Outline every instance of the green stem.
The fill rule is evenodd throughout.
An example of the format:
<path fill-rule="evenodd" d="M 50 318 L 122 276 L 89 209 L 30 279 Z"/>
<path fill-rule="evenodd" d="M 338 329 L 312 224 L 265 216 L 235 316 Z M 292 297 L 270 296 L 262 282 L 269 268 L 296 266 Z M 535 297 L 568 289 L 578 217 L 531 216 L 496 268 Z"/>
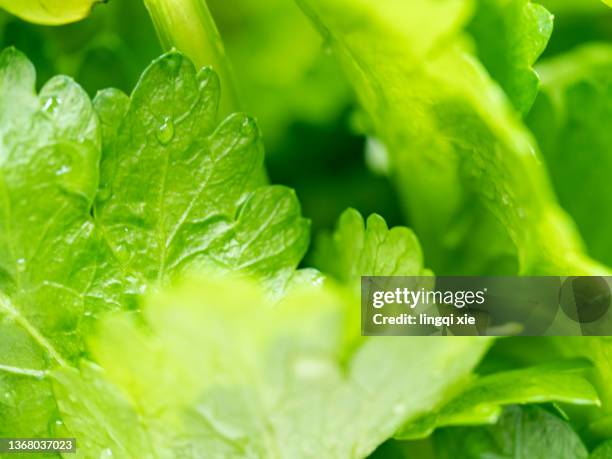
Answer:
<path fill-rule="evenodd" d="M 225 116 L 240 109 L 232 72 L 219 33 L 205 0 L 144 0 L 153 22 L 162 45 L 166 50 L 177 49 L 191 59 L 198 69 L 210 65 L 217 73 L 221 82 L 221 90 L 220 115 Z"/>

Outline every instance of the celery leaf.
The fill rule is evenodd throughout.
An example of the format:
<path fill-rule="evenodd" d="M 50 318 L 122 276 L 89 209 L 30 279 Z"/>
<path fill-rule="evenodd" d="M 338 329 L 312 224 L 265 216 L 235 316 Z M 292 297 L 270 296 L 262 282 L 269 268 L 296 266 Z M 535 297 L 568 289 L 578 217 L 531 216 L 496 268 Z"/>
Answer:
<path fill-rule="evenodd" d="M 357 280 L 362 276 L 417 276 L 426 275 L 430 272 L 423 268 L 423 255 L 417 238 L 410 229 L 403 227 L 388 229 L 387 225 L 383 218 L 375 214 L 369 217 L 366 225 L 362 216 L 355 210 L 349 209 L 341 215 L 334 233 L 328 234 L 324 233 L 320 236 L 316 247 L 313 261 L 315 266 L 340 281 L 348 284 Z"/>
<path fill-rule="evenodd" d="M 463 392 L 437 412 L 431 412 L 413 422 L 407 424 L 395 434 L 396 439 L 415 439 L 428 437 L 436 428 L 444 426 L 490 424 L 497 422 L 505 405 L 553 402 L 557 402 L 582 405 L 599 405 L 598 394 L 585 377 L 585 373 L 590 367 L 584 363 L 568 361 L 487 375 L 474 380 Z"/>
<path fill-rule="evenodd" d="M 503 88 L 517 110 L 524 114 L 528 112 L 537 94 L 539 83 L 538 77 L 532 67 L 536 60 L 545 49 L 553 29 L 553 16 L 543 7 L 528 0 L 478 0 L 476 13 L 468 27 L 469 32 L 474 36 L 478 56 L 491 75 Z"/>
<path fill-rule="evenodd" d="M 440 431 L 434 436 L 437 456 L 441 459 L 453 459 L 457 457 L 457 452 L 461 451 L 461 459 L 468 459 L 492 458 L 499 459 L 547 459 L 551 458 L 560 459 L 587 459 L 590 455 L 578 435 L 567 422 L 537 406 L 528 405 L 524 407 L 512 407 L 507 409 L 497 424 L 493 426 L 483 427 L 448 428 Z"/>
<path fill-rule="evenodd" d="M 543 80 L 542 89 L 528 118 L 528 122 L 541 147 L 561 204 L 574 218 L 584 237 L 590 253 L 597 259 L 612 265 L 612 242 L 608 229 L 611 224 L 612 206 L 608 197 L 612 192 L 612 184 L 609 179 L 612 172 L 612 157 L 610 150 L 612 135 L 608 129 L 602 129 L 602 121 L 612 118 L 612 46 L 605 44 L 591 44 L 542 62 L 537 69 Z"/>
<path fill-rule="evenodd" d="M 34 68 L 27 58 L 12 48 L 0 53 L 0 386 L 6 396 L 0 403 L 0 436 L 52 435 L 59 417 L 48 377 L 55 368 L 70 370 L 87 354 L 85 343 L 101 313 L 113 310 L 138 310 L 139 295 L 183 272 L 204 266 L 256 276 L 278 292 L 282 292 L 306 250 L 309 238 L 308 222 L 302 218 L 298 201 L 289 188 L 265 185 L 261 137 L 254 120 L 236 113 L 218 125 L 216 115 L 220 89 L 216 75 L 207 69 L 197 74 L 192 64 L 178 53 L 163 55 L 148 68 L 130 99 L 116 90 L 103 91 L 93 104 L 83 90 L 68 77 L 54 77 L 36 94 Z"/>
<path fill-rule="evenodd" d="M 390 153 L 392 174 L 412 220 L 416 232 L 429 255 L 429 250 L 452 254 L 450 249 L 478 235 L 478 228 L 490 221 L 495 221 L 496 239 L 508 238 L 514 247 L 522 274 L 601 274 L 609 271 L 585 255 L 582 242 L 572 222 L 558 205 L 533 139 L 501 89 L 472 52 L 466 31 L 469 15 L 468 2 L 421 0 L 409 3 L 387 0 L 378 2 L 335 0 L 300 0 L 301 4 L 330 43 L 372 124 L 373 133 L 384 142 Z M 490 250 L 475 240 L 473 258 L 490 256 Z M 459 228 L 463 216 L 477 209 L 471 228 Z"/>
<path fill-rule="evenodd" d="M 189 458 L 199 457 L 216 458 L 277 457 L 290 458 L 325 457 L 364 458 L 394 433 L 400 424 L 440 404 L 452 388 L 461 385 L 488 345 L 488 340 L 472 337 L 435 341 L 424 338 L 367 338 L 355 347 L 347 348 L 346 336 L 355 333 L 351 325 L 360 308 L 332 288 L 296 290 L 273 306 L 259 287 L 245 281 L 198 278 L 152 297 L 145 308 L 145 328 L 124 315 L 103 321 L 100 334 L 92 341 L 92 351 L 102 369 L 85 369 L 81 376 L 73 370 L 59 370 L 54 376 L 60 406 L 66 426 L 80 439 L 80 451 L 87 457 L 97 457 L 105 451 L 128 458 L 147 458 L 164 451 L 164 457 Z M 115 436 L 102 430 L 89 419 L 101 419 L 115 427 L 114 418 L 127 424 Z"/>

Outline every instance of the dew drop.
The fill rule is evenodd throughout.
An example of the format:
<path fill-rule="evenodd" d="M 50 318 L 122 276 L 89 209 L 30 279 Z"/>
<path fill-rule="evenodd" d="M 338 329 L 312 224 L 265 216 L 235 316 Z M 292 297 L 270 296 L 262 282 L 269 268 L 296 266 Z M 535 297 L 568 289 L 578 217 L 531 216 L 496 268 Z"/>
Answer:
<path fill-rule="evenodd" d="M 240 127 L 240 134 L 246 137 L 250 136 L 254 133 L 256 128 L 254 120 L 250 119 L 251 118 L 246 118 L 242 123 Z"/>
<path fill-rule="evenodd" d="M 66 165 L 63 165 L 54 173 L 58 176 L 64 175 L 68 173 L 71 169 L 70 167 Z"/>
<path fill-rule="evenodd" d="M 48 426 L 49 430 L 52 434 L 57 435 L 62 427 L 63 427 L 63 423 L 60 419 L 56 418 L 50 420 Z"/>
<path fill-rule="evenodd" d="M 173 53 L 166 55 L 166 56 L 163 60 L 163 64 L 170 70 L 174 70 L 178 68 L 180 66 L 181 62 L 181 56 L 177 53 Z"/>
<path fill-rule="evenodd" d="M 52 96 L 45 100 L 44 104 L 43 105 L 43 111 L 44 111 L 50 114 L 54 114 L 57 110 L 61 103 L 62 102 L 60 98 L 56 96 Z"/>
<path fill-rule="evenodd" d="M 17 271 L 20 272 L 24 272 L 26 269 L 26 261 L 24 258 L 20 258 L 16 261 L 17 267 Z"/>
<path fill-rule="evenodd" d="M 162 145 L 166 145 L 172 141 L 174 137 L 174 126 L 173 122 L 170 117 L 166 117 L 163 124 L 159 128 L 156 135 L 158 140 Z"/>
<path fill-rule="evenodd" d="M 109 448 L 105 448 L 101 453 L 99 457 L 99 459 L 108 459 L 113 458 L 113 453 L 111 449 Z"/>

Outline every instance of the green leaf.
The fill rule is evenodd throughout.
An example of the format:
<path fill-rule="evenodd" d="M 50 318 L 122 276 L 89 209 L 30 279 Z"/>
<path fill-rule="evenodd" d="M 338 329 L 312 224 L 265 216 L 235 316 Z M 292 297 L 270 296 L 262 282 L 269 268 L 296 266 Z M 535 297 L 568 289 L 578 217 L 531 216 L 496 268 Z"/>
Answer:
<path fill-rule="evenodd" d="M 348 209 L 341 216 L 333 234 L 322 234 L 319 239 L 315 250 L 313 263 L 318 268 L 342 282 L 348 284 L 359 280 L 360 276 L 415 276 L 428 275 L 429 271 L 423 269 L 423 255 L 417 239 L 412 231 L 404 227 L 397 227 L 389 230 L 383 218 L 375 214 L 370 216 L 365 224 L 362 216 L 356 210 Z"/>
<path fill-rule="evenodd" d="M 431 442 L 408 442 L 404 441 L 388 440 L 375 451 L 368 459 L 412 459 L 416 458 L 421 459 L 436 459 Z"/>
<path fill-rule="evenodd" d="M 612 441 L 607 441 L 595 449 L 589 457 L 591 459 L 606 459 L 612 456 Z"/>
<path fill-rule="evenodd" d="M 463 459 L 535 459 L 588 459 L 588 452 L 578 436 L 567 422 L 536 406 L 527 406 L 522 408 L 516 407 L 508 408 L 496 425 L 488 427 L 468 428 L 447 428 L 435 433 L 436 452 L 439 459 L 455 459 L 459 450 Z"/>
<path fill-rule="evenodd" d="M 114 271 L 106 264 L 108 253 L 97 236 L 90 212 L 97 185 L 97 169 L 100 156 L 100 139 L 96 114 L 86 94 L 71 80 L 65 77 L 57 77 L 48 82 L 38 95 L 34 91 L 35 74 L 31 63 L 13 48 L 0 54 L 0 174 L 0 348 L 4 350 L 0 355 L 0 382 L 11 396 L 9 402 L 0 406 L 0 435 L 42 435 L 48 430 L 47 422 L 54 411 L 47 380 L 40 380 L 50 367 L 65 366 L 82 353 L 82 336 L 87 333 L 93 316 L 103 310 L 115 308 L 119 299 L 113 290 L 104 286 L 106 275 Z"/>
<path fill-rule="evenodd" d="M 117 388 L 104 379 L 100 368 L 89 362 L 83 362 L 79 370 L 70 368 L 55 372 L 53 387 L 65 424 L 71 435 L 77 435 L 77 457 L 96 457 L 147 458 L 154 457 L 146 436 L 146 430 L 142 428 L 141 421 L 136 410 L 131 410 L 129 403 Z M 92 456 L 92 448 L 94 444 L 105 445 L 99 449 Z M 106 445 L 114 445 L 111 455 Z M 87 403 L 86 409 L 82 406 Z"/>
<path fill-rule="evenodd" d="M 100 335 L 92 341 L 92 351 L 103 368 L 106 383 L 98 370 L 95 383 L 87 382 L 93 371 L 87 369 L 82 377 L 72 370 L 60 370 L 55 377 L 60 406 L 66 426 L 80 439 L 79 450 L 84 457 L 97 457 L 106 450 L 122 457 L 151 458 L 150 452 L 176 458 L 205 457 L 289 457 L 293 458 L 320 457 L 362 458 L 368 455 L 405 421 L 441 403 L 448 392 L 461 385 L 489 343 L 477 337 L 430 341 L 424 347 L 420 338 L 366 338 L 358 347 L 346 348 L 347 338 L 357 333 L 350 325 L 359 313 L 359 306 L 333 290 L 309 287 L 294 292 L 275 305 L 265 298 L 263 290 L 251 283 L 213 278 L 192 280 L 149 299 L 145 312 L 145 329 L 124 315 L 103 322 Z M 120 430 L 116 435 L 109 435 L 98 426 L 109 424 L 109 432 Z M 112 383 L 117 389 L 101 388 Z M 146 445 L 140 444 L 146 433 Z"/>
<path fill-rule="evenodd" d="M 100 314 L 112 310 L 135 310 L 142 292 L 182 272 L 204 266 L 259 276 L 278 295 L 284 289 L 308 245 L 308 222 L 302 218 L 295 194 L 286 188 L 264 185 L 263 150 L 258 128 L 252 119 L 236 113 L 217 126 L 216 112 L 219 96 L 218 80 L 209 69 L 196 74 L 192 64 L 176 52 L 160 57 L 144 74 L 131 99 L 115 90 L 100 93 L 94 106 L 81 88 L 68 77 L 55 77 L 36 95 L 34 68 L 24 56 L 12 48 L 0 53 L 0 347 L 0 386 L 7 398 L 0 403 L 0 436 L 44 436 L 52 434 L 58 414 L 47 376 L 55 368 L 73 368 L 86 353 L 84 344 Z"/>
<path fill-rule="evenodd" d="M 436 428 L 455 425 L 473 425 L 494 423 L 498 421 L 504 405 L 552 402 L 558 402 L 581 405 L 596 405 L 600 403 L 597 393 L 584 375 L 589 366 L 581 362 L 560 362 L 558 363 L 492 374 L 477 379 L 460 394 L 437 412 L 431 412 L 404 426 L 394 436 L 398 439 L 416 439 L 428 437 Z"/>
<path fill-rule="evenodd" d="M 584 237 L 590 253 L 596 258 L 608 264 L 612 264 L 612 243 L 608 230 L 612 224 L 612 206 L 607 198 L 612 192 L 612 184 L 609 179 L 612 172 L 612 156 L 610 150 L 612 135 L 608 129 L 602 129 L 602 121 L 612 118 L 612 48 L 606 43 L 581 47 L 571 52 L 543 62 L 538 68 L 543 83 L 541 92 L 529 118 L 529 123 L 544 153 L 560 202 L 576 221 Z"/>
<path fill-rule="evenodd" d="M 214 72 L 207 68 L 197 74 L 191 62 L 178 53 L 169 53 L 160 58 L 145 72 L 131 97 L 131 101 L 118 128 L 115 142 L 106 149 L 101 168 L 101 181 L 95 213 L 96 219 L 116 257 L 128 274 L 150 281 L 165 278 L 172 273 L 204 266 L 244 271 L 281 283 L 289 277 L 305 253 L 308 243 L 309 223 L 301 217 L 299 205 L 293 192 L 283 187 L 265 186 L 263 163 L 264 154 L 260 132 L 254 120 L 242 114 L 232 115 L 217 126 L 216 116 L 219 99 L 219 82 Z M 107 125 L 116 124 L 109 112 Z"/>
<path fill-rule="evenodd" d="M 612 377 L 612 338 L 604 336 L 587 336 L 594 331 L 590 329 L 590 324 L 586 323 L 581 325 L 583 332 L 586 336 L 546 337 L 535 338 L 528 340 L 518 337 L 499 340 L 495 349 L 487 355 L 487 362 L 483 363 L 494 368 L 496 363 L 506 367 L 510 366 L 539 365 L 560 359 L 585 359 L 592 363 L 592 368 L 584 374 L 597 390 L 602 405 L 572 410 L 571 415 L 573 423 L 579 427 L 583 437 L 590 441 L 599 441 L 612 437 L 612 392 L 609 382 Z"/>
<path fill-rule="evenodd" d="M 334 0 L 300 0 L 302 5 L 330 43 L 370 119 L 374 133 L 385 143 L 390 152 L 392 172 L 416 231 L 428 254 L 437 252 L 436 258 L 449 254 L 479 234 L 478 229 L 489 224 L 496 240 L 506 239 L 513 244 L 522 274 L 592 274 L 609 272 L 586 256 L 573 224 L 557 204 L 534 142 L 500 89 L 470 52 L 463 29 L 467 27 L 467 2 L 422 0 L 407 3 L 390 0 L 377 2 Z M 470 258 L 486 260 L 490 255 L 489 246 L 479 246 L 480 239 L 472 239 L 475 251 Z M 466 230 L 463 216 L 471 213 L 475 215 Z"/>
<path fill-rule="evenodd" d="M 468 28 L 475 39 L 478 56 L 491 75 L 503 88 L 516 109 L 524 114 L 528 112 L 537 94 L 539 79 L 532 66 L 544 50 L 552 33 L 553 17 L 545 8 L 528 0 L 478 0 L 475 14 Z"/>
<path fill-rule="evenodd" d="M 590 377 L 598 391 L 602 402 L 601 409 L 588 413 L 589 433 L 595 437 L 606 438 L 612 436 L 612 391 L 609 384 L 612 373 L 612 337 L 586 336 L 580 337 L 551 338 L 553 343 L 560 354 L 566 357 L 572 358 L 577 357 L 589 359 L 593 364 L 593 370 Z"/>
<path fill-rule="evenodd" d="M 17 16 L 28 21 L 40 24 L 51 25 L 58 25 L 78 21 L 88 16 L 95 4 L 103 2 L 104 0 L 0 0 L 0 7 Z"/>
<path fill-rule="evenodd" d="M 589 0 L 582 2 L 576 2 L 572 0 L 539 0 L 539 2 L 552 12 L 556 18 L 559 14 L 561 16 L 588 17 L 592 14 L 599 14 L 606 11 L 604 4 L 610 0 Z M 558 33 L 557 29 L 555 29 L 555 35 L 559 34 Z M 563 30 L 562 33 L 567 33 L 567 30 Z"/>

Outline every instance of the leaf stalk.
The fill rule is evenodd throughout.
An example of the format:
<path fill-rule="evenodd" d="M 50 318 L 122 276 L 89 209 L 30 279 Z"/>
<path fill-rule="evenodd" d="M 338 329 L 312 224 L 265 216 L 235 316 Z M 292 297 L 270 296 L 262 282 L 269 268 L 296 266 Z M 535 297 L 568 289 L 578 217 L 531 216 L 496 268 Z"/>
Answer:
<path fill-rule="evenodd" d="M 239 110 L 240 106 L 232 71 L 218 30 L 205 0 L 144 0 L 163 48 L 167 51 L 176 49 L 191 59 L 198 69 L 210 65 L 217 73 L 221 82 L 221 98 L 219 110 L 220 116 L 224 117 Z"/>

